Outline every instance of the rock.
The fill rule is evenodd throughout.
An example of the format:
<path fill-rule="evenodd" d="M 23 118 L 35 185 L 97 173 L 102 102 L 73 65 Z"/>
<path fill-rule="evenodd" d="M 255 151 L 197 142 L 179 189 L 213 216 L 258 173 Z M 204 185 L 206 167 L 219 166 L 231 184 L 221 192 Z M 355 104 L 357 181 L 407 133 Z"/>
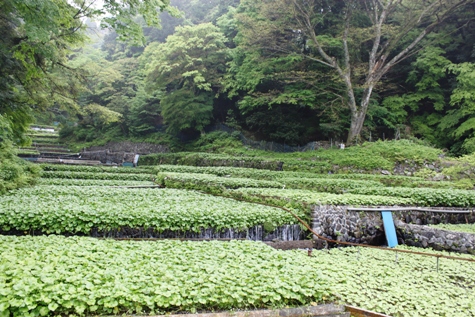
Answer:
<path fill-rule="evenodd" d="M 382 170 L 381 173 L 381 174 L 386 175 L 391 175 L 391 173 L 390 172 L 386 170 Z"/>
<path fill-rule="evenodd" d="M 433 178 L 432 176 L 432 180 L 435 181 L 441 181 L 445 179 L 445 176 L 442 174 L 436 174 Z"/>

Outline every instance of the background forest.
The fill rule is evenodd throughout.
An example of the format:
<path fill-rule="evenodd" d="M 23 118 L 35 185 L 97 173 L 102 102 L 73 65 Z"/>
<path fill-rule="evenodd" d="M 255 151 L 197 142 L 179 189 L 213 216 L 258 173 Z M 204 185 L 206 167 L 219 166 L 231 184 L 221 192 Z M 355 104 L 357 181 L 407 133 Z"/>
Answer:
<path fill-rule="evenodd" d="M 33 1 L 5 0 L 0 6 L 2 37 L 0 77 L 0 138 L 19 144 L 28 142 L 23 133 L 30 123 L 45 124 L 60 123 L 62 139 L 82 144 L 100 144 L 110 140 L 127 139 L 173 144 L 196 139 L 213 129 L 216 124 L 224 124 L 254 139 L 297 145 L 318 140 L 343 140 L 349 144 L 386 138 L 417 137 L 457 155 L 475 152 L 475 26 L 473 1 L 438 1 L 262 0 L 221 0 L 123 1 L 126 5 L 106 0 L 103 8 L 93 7 L 91 1 Z"/>

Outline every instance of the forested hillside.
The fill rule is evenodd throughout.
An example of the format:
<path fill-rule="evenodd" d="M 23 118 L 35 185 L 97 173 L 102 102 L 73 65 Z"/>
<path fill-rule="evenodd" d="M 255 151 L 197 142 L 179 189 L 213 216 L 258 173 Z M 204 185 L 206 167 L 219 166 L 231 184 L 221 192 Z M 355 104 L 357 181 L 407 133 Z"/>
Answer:
<path fill-rule="evenodd" d="M 414 1 L 267 0 L 151 1 L 126 0 L 118 2 L 106 0 L 103 7 L 91 1 L 40 0 L 5 0 L 0 6 L 3 33 L 1 50 L 0 111 L 3 129 L 1 137 L 17 144 L 27 143 L 24 133 L 29 123 L 48 124 L 59 122 L 63 139 L 82 144 L 98 144 L 120 139 L 143 140 L 154 143 L 175 144 L 197 139 L 219 123 L 244 133 L 248 138 L 295 145 L 321 140 L 341 140 L 350 145 L 370 140 L 417 137 L 456 156 L 475 152 L 475 101 L 474 0 Z"/>
<path fill-rule="evenodd" d="M 81 316 L 210 316 L 347 316 L 354 315 L 475 317 L 475 71 L 475 0 L 0 0 L 0 317 Z"/>

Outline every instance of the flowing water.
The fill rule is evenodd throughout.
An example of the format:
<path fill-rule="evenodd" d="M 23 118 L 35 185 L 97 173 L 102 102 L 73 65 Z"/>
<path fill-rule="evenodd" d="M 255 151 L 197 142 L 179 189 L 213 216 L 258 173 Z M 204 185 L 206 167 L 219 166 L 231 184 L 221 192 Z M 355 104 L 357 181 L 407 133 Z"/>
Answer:
<path fill-rule="evenodd" d="M 247 239 L 257 241 L 269 241 L 273 240 L 288 241 L 302 240 L 304 237 L 304 232 L 299 225 L 285 225 L 277 228 L 273 231 L 267 233 L 261 225 L 260 225 L 254 227 L 242 230 L 229 228 L 220 230 L 217 230 L 213 228 L 201 229 L 201 232 L 197 232 L 187 231 L 189 232 L 165 230 L 161 232 L 151 228 L 146 229 L 142 228 L 123 228 L 105 231 L 100 231 L 96 229 L 92 229 L 91 236 L 95 237 L 118 238 L 178 238 L 201 239 Z"/>

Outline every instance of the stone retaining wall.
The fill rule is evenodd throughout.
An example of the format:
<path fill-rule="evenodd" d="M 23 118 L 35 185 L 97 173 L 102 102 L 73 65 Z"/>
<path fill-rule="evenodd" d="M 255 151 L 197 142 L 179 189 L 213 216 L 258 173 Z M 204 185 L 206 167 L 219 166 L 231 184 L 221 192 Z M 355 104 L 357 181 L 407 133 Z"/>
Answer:
<path fill-rule="evenodd" d="M 312 215 L 312 229 L 318 234 L 327 238 L 343 241 L 366 244 L 377 244 L 380 240 L 384 239 L 384 233 L 382 229 L 382 221 L 380 213 L 374 212 L 366 212 L 348 211 L 346 206 L 315 206 Z"/>
<path fill-rule="evenodd" d="M 121 142 L 110 142 L 103 146 L 96 146 L 85 149 L 85 152 L 103 151 L 116 152 L 129 152 L 142 155 L 153 153 L 164 153 L 169 152 L 168 146 L 156 144 L 148 143 L 135 143 L 128 141 Z"/>
<path fill-rule="evenodd" d="M 349 206 L 314 206 L 312 217 L 312 227 L 315 232 L 321 236 L 339 241 L 344 241 L 356 243 L 378 245 L 386 243 L 381 213 L 377 211 L 352 211 L 348 210 Z M 398 226 L 398 239 L 405 242 L 410 245 L 424 246 L 421 241 L 427 241 L 427 246 L 431 247 L 429 241 L 433 240 L 433 244 L 437 243 L 441 249 L 463 252 L 462 243 L 450 243 L 452 236 L 447 237 L 445 232 L 448 231 L 432 228 L 428 234 L 426 239 L 422 239 L 426 231 L 417 229 L 418 227 L 425 228 L 427 224 L 451 223 L 457 224 L 460 223 L 475 223 L 475 213 L 465 214 L 435 212 L 413 211 L 392 211 L 393 217 Z M 445 208 L 430 208 L 443 211 Z M 406 239 L 402 233 L 403 229 L 406 233 Z M 470 239 L 466 241 L 472 241 L 472 246 L 474 241 Z M 409 244 L 412 240 L 415 244 Z M 449 210 L 456 210 L 454 207 Z"/>
<path fill-rule="evenodd" d="M 136 154 L 143 155 L 154 153 L 165 153 L 169 151 L 168 146 L 148 143 L 135 143 L 127 141 L 122 142 L 111 142 L 103 146 L 97 146 L 84 149 L 81 153 L 81 159 L 96 160 L 108 164 L 121 164 L 125 162 L 133 162 Z"/>
<path fill-rule="evenodd" d="M 406 224 L 400 221 L 396 222 L 397 234 L 405 245 L 427 248 L 428 247 L 438 250 L 455 251 L 455 252 L 475 254 L 475 234 L 457 232 L 433 228 L 425 226 Z"/>
<path fill-rule="evenodd" d="M 84 159 L 98 161 L 105 164 L 112 164 L 114 163 L 119 165 L 125 162 L 133 162 L 135 157 L 135 153 L 127 152 L 111 152 L 108 150 L 100 150 L 102 151 L 81 152 L 81 158 Z"/>

